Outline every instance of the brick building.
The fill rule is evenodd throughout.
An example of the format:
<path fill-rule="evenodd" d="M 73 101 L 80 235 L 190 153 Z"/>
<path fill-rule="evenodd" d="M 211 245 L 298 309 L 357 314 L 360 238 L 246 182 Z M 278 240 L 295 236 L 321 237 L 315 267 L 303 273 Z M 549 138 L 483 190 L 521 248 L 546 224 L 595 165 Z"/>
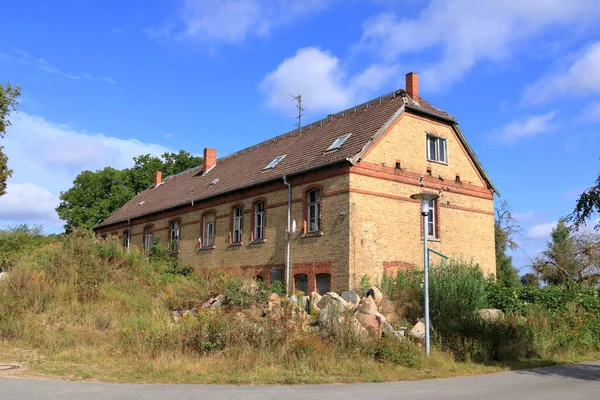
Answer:
<path fill-rule="evenodd" d="M 155 241 L 172 246 L 180 263 L 202 268 L 239 272 L 267 281 L 284 280 L 289 270 L 291 288 L 306 291 L 341 290 L 356 286 L 364 274 L 374 279 L 384 273 L 422 265 L 422 244 L 423 232 L 419 203 L 409 195 L 426 190 L 441 195 L 431 205 L 433 218 L 427 229 L 430 248 L 450 256 L 476 260 L 487 274 L 495 272 L 493 195 L 496 190 L 452 117 L 419 97 L 417 73 L 406 75 L 406 90 L 399 90 L 217 160 L 215 149 L 204 149 L 204 164 L 182 173 L 164 178 L 157 172 L 154 185 L 136 196 L 95 228 L 100 236 L 118 236 L 126 246 L 137 246 L 145 250 Z"/>

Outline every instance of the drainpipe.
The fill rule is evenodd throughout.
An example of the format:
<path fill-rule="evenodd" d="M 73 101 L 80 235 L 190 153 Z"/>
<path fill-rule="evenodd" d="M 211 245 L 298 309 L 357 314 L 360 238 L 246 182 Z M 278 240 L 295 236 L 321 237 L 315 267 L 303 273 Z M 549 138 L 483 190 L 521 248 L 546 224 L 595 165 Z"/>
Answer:
<path fill-rule="evenodd" d="M 289 288 L 290 280 L 290 258 L 291 236 L 291 208 L 292 192 L 292 188 L 291 184 L 287 182 L 285 174 L 283 177 L 283 182 L 288 188 L 288 196 L 287 219 L 287 227 L 286 234 L 287 232 L 286 247 L 286 296 L 289 297 L 290 292 Z"/>
<path fill-rule="evenodd" d="M 128 221 L 128 229 L 127 246 L 127 251 L 131 250 L 130 249 L 131 235 L 131 223 L 129 218 Z"/>

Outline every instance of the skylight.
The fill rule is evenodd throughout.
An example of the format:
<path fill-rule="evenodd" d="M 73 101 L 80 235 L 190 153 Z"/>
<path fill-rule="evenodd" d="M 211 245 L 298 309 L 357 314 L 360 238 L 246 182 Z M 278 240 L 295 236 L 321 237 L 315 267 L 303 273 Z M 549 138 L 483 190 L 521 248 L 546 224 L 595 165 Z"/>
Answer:
<path fill-rule="evenodd" d="M 264 169 L 265 170 L 274 168 L 280 161 L 284 159 L 286 155 L 282 155 L 277 157 L 267 165 Z"/>
<path fill-rule="evenodd" d="M 340 148 L 345 141 L 351 136 L 351 134 L 347 134 L 338 138 L 328 147 L 326 151 L 328 151 Z"/>

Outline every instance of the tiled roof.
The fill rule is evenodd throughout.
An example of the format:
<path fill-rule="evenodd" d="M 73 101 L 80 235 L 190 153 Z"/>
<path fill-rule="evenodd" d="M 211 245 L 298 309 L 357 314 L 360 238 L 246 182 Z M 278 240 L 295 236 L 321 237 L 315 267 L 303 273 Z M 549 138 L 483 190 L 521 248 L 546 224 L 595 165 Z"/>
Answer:
<path fill-rule="evenodd" d="M 412 110 L 425 112 L 450 121 L 454 121 L 450 115 L 437 109 L 421 99 L 417 105 L 403 89 L 330 116 L 324 119 L 224 157 L 217 160 L 216 166 L 202 176 L 202 165 L 176 175 L 168 177 L 156 188 L 152 187 L 140 193 L 95 228 L 98 228 L 189 203 L 280 178 L 284 175 L 290 175 L 336 163 L 345 161 L 361 152 L 379 131 L 405 104 Z M 338 137 L 348 134 L 352 134 L 338 150 L 325 151 Z M 287 155 L 275 168 L 263 170 L 271 161 L 282 155 Z M 211 184 L 217 177 L 219 182 Z"/>

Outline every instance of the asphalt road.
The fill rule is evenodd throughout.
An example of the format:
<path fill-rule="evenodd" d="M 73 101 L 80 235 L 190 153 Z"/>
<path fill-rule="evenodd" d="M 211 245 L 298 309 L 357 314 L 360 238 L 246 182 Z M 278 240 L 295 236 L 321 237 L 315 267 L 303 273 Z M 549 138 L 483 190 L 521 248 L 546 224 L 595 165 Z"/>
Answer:
<path fill-rule="evenodd" d="M 89 399 L 96 400 L 119 399 L 143 400 L 166 399 L 258 399 L 262 400 L 273 399 L 325 399 L 329 400 L 342 399 L 399 399 L 406 398 L 422 400 L 469 399 L 541 399 L 545 400 L 560 399 L 600 399 L 600 362 L 567 366 L 555 367 L 468 377 L 436 380 L 371 384 L 344 384 L 334 385 L 268 386 L 202 385 L 121 384 L 0 378 L 0 399 L 5 400 L 28 399 L 32 400 L 45 399 L 72 400 Z"/>

